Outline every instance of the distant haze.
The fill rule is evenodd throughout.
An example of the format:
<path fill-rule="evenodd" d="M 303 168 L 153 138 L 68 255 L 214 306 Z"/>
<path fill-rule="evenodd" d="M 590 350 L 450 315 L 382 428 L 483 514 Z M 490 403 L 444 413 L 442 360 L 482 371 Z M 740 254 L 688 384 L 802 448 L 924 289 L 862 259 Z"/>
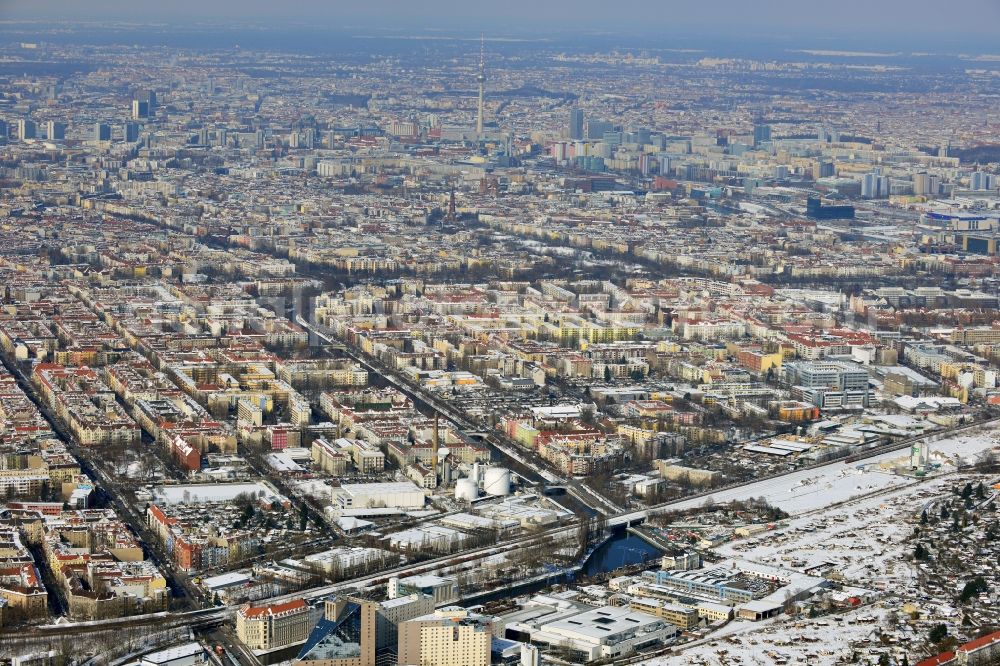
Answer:
<path fill-rule="evenodd" d="M 911 43 L 916 47 L 933 50 L 936 38 L 953 45 L 968 37 L 983 43 L 982 38 L 992 37 L 1000 52 L 1000 0 L 840 0 L 822 3 L 808 0 L 463 0 L 367 0 L 358 3 L 333 0 L 109 0 L 0 0 L 0 19 L 123 21 L 166 21 L 179 24 L 210 20 L 241 21 L 265 20 L 277 24 L 298 24 L 335 28 L 347 26 L 421 30 L 436 29 L 538 33 L 576 30 L 644 34 L 659 33 L 679 36 L 690 32 L 709 35 L 749 35 L 757 37 L 841 37 L 854 42 L 861 38 L 877 46 L 880 38 L 894 44 Z"/>

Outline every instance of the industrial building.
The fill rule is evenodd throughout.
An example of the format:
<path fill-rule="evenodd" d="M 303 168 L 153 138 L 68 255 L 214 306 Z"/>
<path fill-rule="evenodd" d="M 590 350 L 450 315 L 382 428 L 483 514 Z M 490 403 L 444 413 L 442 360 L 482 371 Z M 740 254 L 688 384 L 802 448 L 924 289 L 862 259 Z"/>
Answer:
<path fill-rule="evenodd" d="M 344 484 L 333 490 L 334 507 L 343 510 L 353 509 L 384 508 L 418 509 L 423 507 L 425 502 L 425 494 L 423 490 L 411 482 L 383 482 L 378 483 Z"/>
<path fill-rule="evenodd" d="M 585 611 L 572 616 L 541 624 L 537 629 L 531 632 L 531 643 L 567 648 L 572 653 L 574 661 L 586 662 L 620 656 L 650 645 L 663 643 L 676 636 L 679 630 L 666 620 L 624 607 L 606 606 Z"/>

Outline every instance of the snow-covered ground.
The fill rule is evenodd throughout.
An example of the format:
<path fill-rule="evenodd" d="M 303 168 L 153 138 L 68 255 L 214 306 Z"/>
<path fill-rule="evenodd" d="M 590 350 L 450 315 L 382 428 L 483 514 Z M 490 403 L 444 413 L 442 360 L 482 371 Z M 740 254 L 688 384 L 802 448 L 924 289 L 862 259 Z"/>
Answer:
<path fill-rule="evenodd" d="M 801 570 L 826 564 L 856 585 L 873 589 L 901 589 L 913 581 L 912 569 L 903 560 L 903 543 L 913 528 L 907 521 L 920 513 L 927 500 L 940 494 L 951 482 L 945 477 L 919 483 L 913 482 L 820 511 L 814 511 L 786 521 L 779 529 L 747 539 L 728 543 L 715 550 L 719 556 L 738 558 Z"/>
<path fill-rule="evenodd" d="M 906 559 L 913 518 L 918 515 L 930 499 L 949 489 L 957 457 L 971 462 L 983 451 L 997 445 L 1000 428 L 934 442 L 930 445 L 932 462 L 940 463 L 939 473 L 922 480 L 890 473 L 891 463 L 905 456 L 905 452 L 888 454 L 857 464 L 838 464 L 816 471 L 806 471 L 717 495 L 716 502 L 734 499 L 762 496 L 793 515 L 776 530 L 721 546 L 715 552 L 723 558 L 737 558 L 801 570 L 828 564 L 827 573 L 839 572 L 854 586 L 906 595 L 916 587 L 916 572 Z M 862 654 L 879 645 L 872 638 L 873 628 L 884 622 L 885 609 L 876 604 L 841 615 L 798 621 L 783 617 L 757 623 L 736 620 L 704 639 L 679 648 L 679 654 L 643 662 L 660 666 L 769 666 L 800 663 L 835 664 L 856 650 Z"/>
<path fill-rule="evenodd" d="M 677 655 L 652 659 L 645 664 L 660 666 L 773 666 L 780 664 L 810 664 L 823 665 L 841 663 L 857 645 L 863 653 L 867 640 L 873 646 L 878 644 L 871 635 L 882 618 L 876 609 L 864 608 L 840 616 L 841 622 L 826 617 L 813 620 L 796 621 L 779 618 L 775 621 L 764 623 L 732 623 L 717 634 Z"/>
<path fill-rule="evenodd" d="M 763 497 L 771 503 L 794 515 L 815 510 L 877 491 L 911 483 L 912 479 L 881 470 L 879 466 L 907 456 L 907 451 L 884 454 L 858 463 L 836 463 L 819 469 L 805 470 L 743 486 L 713 493 L 710 497 L 716 503 Z M 999 429 L 993 428 L 976 433 L 966 434 L 930 443 L 931 459 L 949 468 L 958 457 L 972 463 L 981 452 L 998 445 Z M 706 501 L 705 496 L 671 505 L 671 511 L 701 507 Z"/>
<path fill-rule="evenodd" d="M 797 515 L 826 507 L 858 497 L 894 487 L 909 484 L 911 479 L 883 471 L 847 467 L 839 470 L 834 473 L 824 470 L 812 475 L 807 475 L 792 483 L 776 485 L 757 497 L 763 496 L 769 503 L 793 515 Z"/>

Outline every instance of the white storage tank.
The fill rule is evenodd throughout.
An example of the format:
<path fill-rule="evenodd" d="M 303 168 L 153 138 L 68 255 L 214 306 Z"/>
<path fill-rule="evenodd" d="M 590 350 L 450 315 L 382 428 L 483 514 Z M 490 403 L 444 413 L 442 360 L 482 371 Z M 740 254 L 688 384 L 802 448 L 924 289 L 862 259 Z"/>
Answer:
<path fill-rule="evenodd" d="M 462 478 L 457 481 L 455 487 L 455 500 L 464 501 L 472 502 L 478 498 L 479 491 L 477 483 L 470 478 Z"/>
<path fill-rule="evenodd" d="M 509 495 L 511 491 L 511 471 L 502 467 L 488 467 L 485 471 L 483 485 L 483 490 L 488 494 L 494 496 L 502 496 Z"/>

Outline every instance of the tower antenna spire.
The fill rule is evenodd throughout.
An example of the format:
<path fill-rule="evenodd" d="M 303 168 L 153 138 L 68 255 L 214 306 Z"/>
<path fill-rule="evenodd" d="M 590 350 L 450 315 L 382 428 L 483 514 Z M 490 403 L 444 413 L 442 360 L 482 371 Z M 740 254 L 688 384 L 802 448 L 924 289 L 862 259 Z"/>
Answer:
<path fill-rule="evenodd" d="M 479 67 L 479 72 L 477 76 L 478 86 L 478 106 L 476 126 L 477 137 L 481 137 L 483 130 L 484 102 L 485 64 L 485 40 L 484 33 L 481 33 L 481 45 Z"/>

